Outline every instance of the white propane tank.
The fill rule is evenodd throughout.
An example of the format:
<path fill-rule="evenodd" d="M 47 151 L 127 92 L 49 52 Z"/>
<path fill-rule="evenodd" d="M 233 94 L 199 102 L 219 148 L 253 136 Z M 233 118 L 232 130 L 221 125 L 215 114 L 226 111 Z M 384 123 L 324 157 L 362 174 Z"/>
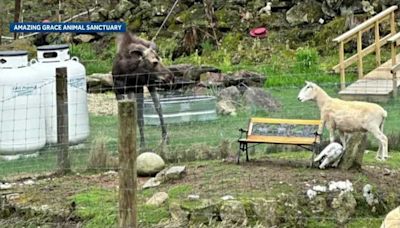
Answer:
<path fill-rule="evenodd" d="M 17 158 L 22 155 L 31 154 L 44 147 L 46 141 L 45 132 L 45 124 L 44 101 L 42 94 L 43 84 L 43 77 L 36 71 L 28 66 L 28 56 L 26 51 L 2 51 L 0 54 L 0 142 L 0 155 L 6 159 L 13 157 Z"/>
<path fill-rule="evenodd" d="M 84 66 L 79 62 L 78 58 L 74 57 L 70 58 L 68 45 L 47 45 L 37 47 L 37 61 L 33 60 L 31 61 L 32 67 L 37 69 L 48 75 L 53 79 L 53 83 L 47 85 L 50 93 L 45 95 L 46 111 L 46 139 L 47 143 L 53 144 L 57 143 L 57 117 L 56 94 L 56 86 L 55 82 L 56 74 L 56 68 L 63 67 L 67 67 L 68 93 L 68 119 L 69 141 L 70 144 L 77 144 L 83 142 L 89 135 L 89 120 L 87 103 L 86 84 L 86 71 Z"/>

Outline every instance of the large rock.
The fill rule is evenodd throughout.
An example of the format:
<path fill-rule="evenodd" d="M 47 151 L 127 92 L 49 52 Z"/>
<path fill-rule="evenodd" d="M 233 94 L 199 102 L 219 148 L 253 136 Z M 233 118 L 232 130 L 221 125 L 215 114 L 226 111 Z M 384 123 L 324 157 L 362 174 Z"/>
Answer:
<path fill-rule="evenodd" d="M 236 86 L 230 86 L 230 87 L 222 89 L 219 93 L 218 95 L 218 99 L 221 100 L 233 101 L 237 101 L 239 100 L 241 95 L 240 92 Z"/>
<path fill-rule="evenodd" d="M 178 203 L 174 202 L 171 202 L 169 206 L 169 211 L 171 219 L 171 222 L 174 224 L 181 225 L 176 227 L 187 227 L 189 220 L 189 213 L 181 208 L 181 207 Z"/>
<path fill-rule="evenodd" d="M 318 22 L 319 19 L 323 17 L 323 13 L 321 7 L 321 3 L 318 2 L 314 0 L 305 0 L 307 1 L 302 1 L 297 4 L 287 11 L 286 15 L 286 19 L 289 23 L 290 25 L 294 26 L 299 25 L 305 23 L 314 23 Z"/>
<path fill-rule="evenodd" d="M 186 167 L 184 166 L 175 166 L 168 168 L 164 169 L 158 173 L 157 172 L 156 179 L 161 181 L 164 182 L 171 180 L 177 180 L 183 178 L 183 177 L 186 173 Z"/>
<path fill-rule="evenodd" d="M 274 200 L 268 200 L 261 198 L 257 199 L 254 199 L 251 203 L 251 207 L 257 219 L 261 224 L 262 225 L 266 227 L 273 227 L 278 225 L 279 223 L 279 217 L 278 219 L 276 210 L 277 208 L 276 201 Z"/>
<path fill-rule="evenodd" d="M 245 209 L 243 205 L 240 201 L 234 200 L 230 200 L 226 201 L 221 205 L 220 212 L 221 219 L 227 224 L 234 224 L 244 226 L 246 225 L 248 221 Z"/>
<path fill-rule="evenodd" d="M 148 201 L 147 199 L 146 205 L 150 205 L 159 206 L 163 204 L 168 198 L 168 194 L 164 192 L 159 192 L 155 193 Z"/>
<path fill-rule="evenodd" d="M 165 162 L 164 161 L 160 156 L 155 153 L 151 152 L 147 152 L 140 154 L 137 158 L 137 171 L 138 175 L 143 176 L 151 176 L 156 174 L 162 170 L 165 166 Z"/>
<path fill-rule="evenodd" d="M 97 38 L 93 35 L 89 34 L 80 34 L 78 35 L 73 37 L 73 41 L 76 43 L 88 43 L 95 40 Z"/>
<path fill-rule="evenodd" d="M 331 207 L 335 209 L 336 217 L 337 222 L 341 225 L 343 225 L 354 215 L 357 204 L 353 194 L 349 191 L 345 191 L 347 192 L 343 192 L 339 193 L 338 197 L 336 197 L 333 199 Z"/>
<path fill-rule="evenodd" d="M 130 12 L 130 8 L 131 9 L 135 7 L 135 4 L 127 0 L 121 0 L 115 7 L 115 9 L 114 16 L 118 18 L 122 18 L 127 12 Z"/>
<path fill-rule="evenodd" d="M 271 94 L 268 93 L 261 88 L 251 87 L 246 90 L 243 96 L 246 106 L 252 108 L 261 108 L 267 111 L 274 111 L 278 110 L 281 106 L 279 102 L 273 98 Z"/>
<path fill-rule="evenodd" d="M 233 101 L 227 100 L 222 100 L 217 103 L 217 113 L 221 115 L 228 115 L 235 116 L 237 115 L 236 111 L 236 107 L 235 106 L 232 102 Z"/>

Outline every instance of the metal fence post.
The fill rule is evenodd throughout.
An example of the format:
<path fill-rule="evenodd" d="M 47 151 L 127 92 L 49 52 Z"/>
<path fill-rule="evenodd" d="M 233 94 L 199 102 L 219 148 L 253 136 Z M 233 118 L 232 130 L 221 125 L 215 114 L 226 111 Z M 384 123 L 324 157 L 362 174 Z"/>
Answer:
<path fill-rule="evenodd" d="M 58 160 L 58 171 L 61 175 L 71 171 L 70 167 L 70 163 L 68 153 L 69 140 L 68 117 L 68 89 L 67 72 L 67 68 L 63 67 L 64 68 L 56 68 L 56 88 L 57 110 L 57 142 L 59 146 L 58 155 L 57 162 Z"/>
<path fill-rule="evenodd" d="M 136 156 L 137 158 L 136 149 L 136 132 L 137 116 L 136 103 L 132 100 L 118 101 L 119 134 L 118 148 L 119 156 L 119 227 L 124 228 L 137 228 L 137 187 Z"/>

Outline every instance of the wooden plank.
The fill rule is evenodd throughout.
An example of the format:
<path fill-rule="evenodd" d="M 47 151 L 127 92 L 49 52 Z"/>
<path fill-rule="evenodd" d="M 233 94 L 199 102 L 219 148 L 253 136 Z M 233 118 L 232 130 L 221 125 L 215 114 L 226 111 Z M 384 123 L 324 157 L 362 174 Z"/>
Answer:
<path fill-rule="evenodd" d="M 344 58 L 344 42 L 340 42 L 339 53 L 339 61 L 340 77 L 340 81 L 341 89 L 344 89 L 345 87 L 345 67 L 346 69 Z"/>
<path fill-rule="evenodd" d="M 250 135 L 246 140 L 247 142 L 258 143 L 269 143 L 284 144 L 303 145 L 310 145 L 314 143 L 315 141 L 315 137 L 292 137 L 272 136 L 266 136 Z"/>
<path fill-rule="evenodd" d="M 389 15 L 391 13 L 398 9 L 398 6 L 392 6 L 390 7 L 371 18 L 352 29 L 341 35 L 332 40 L 335 42 L 341 42 L 353 36 L 359 32 L 359 31 L 363 30 L 368 27 L 375 23 L 375 21 L 378 21 Z"/>
<path fill-rule="evenodd" d="M 321 124 L 321 120 L 300 119 L 287 119 L 269 118 L 264 118 L 255 117 L 251 118 L 251 123 L 262 123 L 281 124 L 288 124 L 307 125 L 319 125 Z M 251 130 L 249 126 L 249 133 L 250 131 Z"/>
<path fill-rule="evenodd" d="M 379 66 L 381 65 L 381 49 L 380 38 L 379 25 L 379 21 L 375 22 L 375 49 L 376 61 L 376 65 Z"/>
<path fill-rule="evenodd" d="M 360 78 L 360 80 L 363 76 L 363 69 L 362 52 L 362 33 L 360 30 L 357 35 L 357 48 L 358 64 L 357 62 L 358 70 L 358 78 Z"/>

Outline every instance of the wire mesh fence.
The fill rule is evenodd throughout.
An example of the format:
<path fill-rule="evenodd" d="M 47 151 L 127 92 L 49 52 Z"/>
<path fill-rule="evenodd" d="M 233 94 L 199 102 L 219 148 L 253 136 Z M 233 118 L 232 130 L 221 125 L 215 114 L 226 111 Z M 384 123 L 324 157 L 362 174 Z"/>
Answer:
<path fill-rule="evenodd" d="M 85 87 L 77 86 L 81 81 L 69 80 L 67 101 L 68 113 L 68 158 L 74 175 L 60 176 L 53 175 L 59 168 L 59 155 L 62 145 L 57 141 L 62 125 L 58 124 L 56 80 L 48 80 L 36 86 L 1 85 L 1 153 L 0 168 L 2 203 L 8 202 L 17 208 L 29 208 L 37 213 L 39 220 L 33 221 L 28 212 L 6 215 L 3 224 L 12 221 L 19 225 L 19 219 L 37 224 L 106 227 L 118 227 L 118 171 L 122 172 L 118 157 L 118 140 L 119 130 L 128 126 L 119 126 L 117 97 L 112 91 L 116 89 L 138 93 L 125 98 L 137 98 L 138 122 L 143 121 L 144 144 L 141 140 L 140 122 L 136 138 L 136 145 L 139 153 L 152 151 L 162 155 L 167 167 L 184 166 L 184 172 L 161 172 L 157 178 L 138 177 L 137 205 L 138 227 L 187 227 L 191 226 L 226 227 L 242 226 L 253 227 L 318 227 L 324 224 L 329 227 L 338 224 L 362 225 L 371 223 L 377 225 L 381 223 L 385 214 L 398 205 L 400 193 L 398 189 L 398 164 L 400 146 L 398 116 L 400 107 L 396 98 L 381 104 L 388 112 L 384 133 L 388 136 L 391 157 L 387 163 L 379 163 L 374 160 L 375 153 L 365 154 L 365 165 L 360 173 L 348 172 L 332 169 L 325 171 L 307 168 L 312 153 L 293 146 L 260 144 L 250 150 L 250 161 L 236 165 L 240 128 L 247 128 L 250 117 L 263 117 L 301 119 L 319 119 L 319 108 L 312 102 L 299 102 L 297 96 L 303 85 L 265 87 L 263 82 L 254 87 L 242 81 L 227 89 L 223 83 L 209 83 L 170 81 L 160 83 L 161 75 L 147 74 L 123 75 L 122 88 L 97 88 L 100 93 L 92 89 L 89 95 Z M 331 96 L 337 97 L 340 90 L 338 83 L 320 82 L 320 86 Z M 315 75 L 307 73 L 270 78 L 266 80 L 291 80 L 294 76 L 312 80 Z M 367 183 L 374 187 L 373 196 L 376 200 L 369 204 L 363 194 L 363 188 Z M 164 191 L 168 196 L 168 202 L 148 202 L 153 195 Z M 360 85 L 378 93 L 387 82 L 382 81 L 369 88 L 367 83 Z M 163 134 L 156 105 L 158 99 L 167 133 Z M 367 150 L 376 150 L 379 146 L 372 136 Z M 158 187 L 143 188 L 148 181 Z M 159 99 L 151 96 L 156 90 Z M 316 195 L 308 195 L 310 189 L 314 191 Z M 323 140 L 329 139 L 324 131 Z M 141 109 L 144 115 L 142 121 L 140 115 Z"/>

